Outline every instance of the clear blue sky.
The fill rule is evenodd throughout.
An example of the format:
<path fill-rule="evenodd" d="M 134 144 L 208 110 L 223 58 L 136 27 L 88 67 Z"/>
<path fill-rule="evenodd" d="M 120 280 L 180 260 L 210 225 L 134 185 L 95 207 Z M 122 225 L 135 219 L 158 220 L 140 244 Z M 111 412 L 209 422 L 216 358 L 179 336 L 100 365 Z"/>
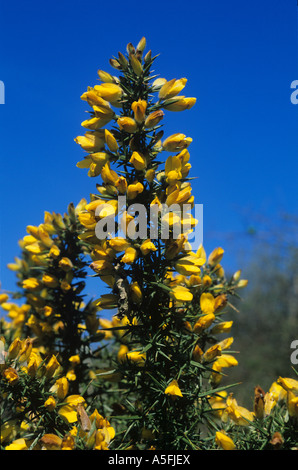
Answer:
<path fill-rule="evenodd" d="M 160 53 L 154 68 L 159 75 L 168 79 L 188 77 L 185 95 L 198 97 L 196 107 L 182 113 L 168 113 L 164 122 L 166 135 L 181 131 L 194 139 L 190 149 L 192 169 L 190 175 L 199 177 L 193 185 L 196 202 L 204 204 L 204 241 L 208 251 L 219 244 L 216 234 L 241 234 L 245 228 L 242 210 L 258 212 L 274 219 L 281 209 L 295 215 L 298 209 L 297 186 L 297 143 L 298 106 L 290 103 L 291 82 L 298 79 L 297 54 L 297 0 L 205 1 L 95 2 L 78 0 L 54 2 L 30 0 L 3 2 L 0 9 L 1 25 L 0 31 L 1 49 L 0 78 L 5 84 L 5 105 L 0 105 L 1 191 L 1 280 L 3 289 L 13 289 L 14 277 L 5 267 L 19 252 L 17 243 L 25 234 L 27 224 L 37 225 L 43 221 L 44 210 L 64 212 L 70 200 L 75 203 L 95 190 L 95 180 L 87 177 L 86 172 L 77 168 L 75 163 L 82 158 L 82 152 L 73 139 L 82 133 L 81 123 L 85 118 L 86 105 L 79 98 L 88 86 L 96 84 L 98 68 L 114 73 L 108 62 L 109 58 L 124 50 L 128 41 L 136 44 L 143 35 L 154 55 Z M 233 261 L 233 244 L 227 250 L 225 264 Z"/>

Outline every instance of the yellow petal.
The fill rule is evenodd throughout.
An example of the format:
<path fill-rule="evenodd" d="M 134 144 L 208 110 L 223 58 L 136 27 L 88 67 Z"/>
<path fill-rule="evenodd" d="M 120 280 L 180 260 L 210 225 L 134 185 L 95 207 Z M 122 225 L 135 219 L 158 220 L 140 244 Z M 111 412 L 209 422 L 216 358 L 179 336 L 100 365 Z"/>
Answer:
<path fill-rule="evenodd" d="M 166 388 L 164 393 L 168 395 L 183 397 L 182 393 L 178 385 L 178 383 L 176 379 L 172 380 L 170 384 Z"/>

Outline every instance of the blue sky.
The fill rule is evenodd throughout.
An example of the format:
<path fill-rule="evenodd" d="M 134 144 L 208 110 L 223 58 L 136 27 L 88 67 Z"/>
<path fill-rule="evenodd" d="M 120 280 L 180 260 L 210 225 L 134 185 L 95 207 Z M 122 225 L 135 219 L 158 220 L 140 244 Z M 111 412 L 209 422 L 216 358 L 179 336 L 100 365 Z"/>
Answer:
<path fill-rule="evenodd" d="M 224 262 L 234 268 L 236 244 L 224 240 L 231 232 L 238 241 L 251 222 L 244 214 L 257 213 L 275 220 L 281 210 L 297 215 L 297 140 L 298 106 L 291 103 L 291 82 L 298 79 L 297 22 L 296 0 L 270 0 L 243 2 L 236 0 L 183 2 L 172 1 L 130 2 L 99 2 L 78 0 L 54 2 L 30 0 L 25 2 L 19 0 L 12 3 L 3 2 L 1 6 L 1 50 L 0 79 L 5 83 L 5 105 L 0 105 L 1 203 L 1 266 L 0 277 L 3 289 L 13 289 L 15 276 L 5 268 L 19 252 L 18 240 L 24 236 L 27 224 L 36 225 L 42 222 L 44 211 L 64 212 L 69 202 L 75 202 L 95 191 L 95 180 L 87 177 L 86 172 L 77 168 L 75 163 L 82 158 L 82 151 L 73 139 L 82 133 L 81 123 L 85 118 L 86 104 L 79 99 L 87 87 L 96 84 L 98 68 L 114 73 L 108 62 L 110 57 L 124 51 L 128 42 L 136 44 L 143 35 L 154 55 L 160 53 L 153 69 L 166 79 L 188 77 L 185 95 L 198 97 L 196 107 L 182 113 L 167 113 L 164 123 L 165 135 L 181 132 L 193 138 L 190 150 L 192 167 L 191 176 L 198 176 L 192 187 L 197 202 L 204 204 L 204 243 L 208 252 L 220 243 L 227 249 Z"/>

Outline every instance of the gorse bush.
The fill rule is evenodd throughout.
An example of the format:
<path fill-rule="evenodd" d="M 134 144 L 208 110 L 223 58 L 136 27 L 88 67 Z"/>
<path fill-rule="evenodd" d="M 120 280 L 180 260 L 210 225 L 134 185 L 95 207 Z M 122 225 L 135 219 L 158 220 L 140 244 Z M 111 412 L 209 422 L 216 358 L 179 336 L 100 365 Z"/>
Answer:
<path fill-rule="evenodd" d="M 10 297 L 4 292 L 0 299 L 5 314 L 1 321 L 1 420 L 1 444 L 3 449 L 12 450 L 34 449 L 119 450 L 135 449 L 180 450 L 294 448 L 297 443 L 298 399 L 298 380 L 278 377 L 267 393 L 256 385 L 254 403 L 251 411 L 239 405 L 232 391 L 236 384 L 227 384 L 228 369 L 238 365 L 230 333 L 234 322 L 228 319 L 229 308 L 247 282 L 238 271 L 228 280 L 221 262 L 225 251 L 220 246 L 207 255 L 202 245 L 194 249 L 190 240 L 200 221 L 193 216 L 195 205 L 191 184 L 189 147 L 193 139 L 179 132 L 172 135 L 164 134 L 163 124 L 166 114 L 191 109 L 197 100 L 180 94 L 186 85 L 186 78 L 167 80 L 153 75 L 151 69 L 156 57 L 144 52 L 146 42 L 143 37 L 137 46 L 128 43 L 126 53 L 110 60 L 110 64 L 117 72 L 117 77 L 99 69 L 100 84 L 88 88 L 81 97 L 88 105 L 89 118 L 82 122 L 85 134 L 74 139 L 85 153 L 77 165 L 96 181 L 96 191 L 88 200 L 82 199 L 76 207 L 71 203 L 64 215 L 45 212 L 44 221 L 38 226 L 27 226 L 27 233 L 20 243 L 21 255 L 8 267 L 16 272 L 17 292 Z M 87 297 L 86 286 L 90 273 L 99 279 L 99 291 L 104 284 L 105 292 L 96 299 Z M 111 315 L 101 316 L 106 309 Z"/>

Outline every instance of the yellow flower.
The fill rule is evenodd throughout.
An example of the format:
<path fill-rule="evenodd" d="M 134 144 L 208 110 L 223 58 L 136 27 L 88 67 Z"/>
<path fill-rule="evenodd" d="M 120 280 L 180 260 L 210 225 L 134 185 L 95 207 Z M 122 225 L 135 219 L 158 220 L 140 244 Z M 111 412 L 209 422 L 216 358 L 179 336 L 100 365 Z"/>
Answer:
<path fill-rule="evenodd" d="M 185 87 L 187 80 L 186 78 L 182 78 L 177 80 L 173 79 L 164 83 L 159 92 L 159 99 L 163 100 L 174 97 L 175 96 Z"/>
<path fill-rule="evenodd" d="M 117 141 L 114 136 L 109 130 L 105 129 L 105 141 L 107 145 L 111 152 L 115 152 L 118 150 L 119 146 L 117 142 Z"/>
<path fill-rule="evenodd" d="M 114 115 L 114 111 L 110 107 L 109 103 L 101 98 L 99 97 L 97 98 L 98 102 L 92 105 L 93 106 L 94 116 L 89 119 L 82 122 L 81 124 L 82 126 L 91 130 L 97 130 L 104 126 L 111 121 Z"/>
<path fill-rule="evenodd" d="M 110 164 L 108 161 L 103 167 L 101 173 L 102 178 L 105 183 L 108 184 L 115 185 L 117 182 L 119 178 L 119 176 L 115 171 L 111 169 Z"/>
<path fill-rule="evenodd" d="M 90 132 L 86 132 L 84 136 L 79 136 L 74 139 L 76 143 L 80 145 L 82 149 L 88 152 L 99 152 L 104 148 L 105 142 L 104 135 L 104 131 L 99 130 L 99 131 Z"/>
<path fill-rule="evenodd" d="M 53 258 L 58 258 L 60 254 L 60 250 L 58 246 L 56 245 L 52 245 L 52 247 L 51 247 L 49 252 L 49 256 Z"/>
<path fill-rule="evenodd" d="M 120 237 L 115 237 L 113 238 L 108 240 L 109 246 L 111 246 L 116 252 L 120 252 L 124 251 L 130 247 L 130 243 L 124 238 Z"/>
<path fill-rule="evenodd" d="M 126 355 L 127 360 L 132 362 L 137 365 L 141 367 L 143 367 L 146 359 L 146 354 L 142 353 L 138 351 L 128 351 Z"/>
<path fill-rule="evenodd" d="M 102 259 L 103 260 L 99 260 L 93 261 L 90 265 L 91 269 L 98 273 L 102 275 L 110 275 L 113 271 L 113 266 L 108 260 Z"/>
<path fill-rule="evenodd" d="M 26 442 L 25 439 L 21 438 L 14 441 L 9 445 L 5 447 L 5 450 L 28 450 L 28 447 Z"/>
<path fill-rule="evenodd" d="M 62 440 L 59 436 L 53 434 L 48 433 L 50 434 L 44 434 L 40 441 L 43 450 L 61 450 Z"/>
<path fill-rule="evenodd" d="M 218 432 L 220 431 L 216 432 L 215 440 L 216 444 L 224 450 L 234 450 L 236 447 L 232 439 L 223 432 Z"/>
<path fill-rule="evenodd" d="M 192 139 L 188 137 L 181 133 L 175 133 L 167 138 L 163 143 L 163 149 L 170 152 L 179 151 L 184 149 L 188 147 L 192 141 Z"/>
<path fill-rule="evenodd" d="M 41 290 L 43 286 L 42 285 L 36 278 L 31 277 L 27 279 L 25 279 L 22 283 L 22 287 L 26 290 L 28 290 L 34 292 Z"/>
<path fill-rule="evenodd" d="M 65 257 L 63 257 L 59 262 L 59 266 L 63 271 L 67 272 L 72 270 L 73 268 L 73 264 L 69 258 Z"/>
<path fill-rule="evenodd" d="M 293 392 L 294 394 L 298 395 L 298 380 L 296 380 L 289 378 L 285 378 L 279 377 L 277 381 L 278 385 L 279 384 L 287 391 Z"/>
<path fill-rule="evenodd" d="M 174 188 L 168 194 L 166 201 L 166 205 L 170 206 L 173 204 L 185 204 L 190 203 L 191 193 L 192 187 L 188 184 L 187 184 L 180 191 L 180 188 L 175 186 L 170 186 L 170 188 Z"/>
<path fill-rule="evenodd" d="M 94 89 L 98 95 L 109 102 L 114 103 L 120 100 L 122 96 L 123 92 L 122 88 L 118 85 L 113 83 L 102 83 L 104 84 L 94 86 Z"/>
<path fill-rule="evenodd" d="M 183 286 L 178 285 L 173 287 L 172 288 L 169 295 L 170 295 L 170 298 L 179 302 L 188 302 L 192 301 L 193 297 L 193 295 L 187 288 Z"/>
<path fill-rule="evenodd" d="M 76 365 L 80 364 L 81 361 L 79 356 L 78 354 L 70 357 L 69 358 L 69 362 L 74 365 Z"/>
<path fill-rule="evenodd" d="M 141 244 L 140 249 L 143 255 L 145 256 L 149 254 L 150 252 L 154 251 L 158 250 L 157 249 L 153 243 L 150 239 L 147 239 Z"/>
<path fill-rule="evenodd" d="M 202 313 L 207 314 L 211 314 L 214 312 L 215 306 L 215 299 L 211 293 L 202 293 L 200 297 L 200 306 Z"/>
<path fill-rule="evenodd" d="M 129 185 L 128 184 L 127 191 L 127 196 L 129 200 L 134 199 L 136 198 L 138 194 L 142 193 L 144 189 L 143 185 L 139 182 L 136 182 Z"/>
<path fill-rule="evenodd" d="M 120 117 L 119 119 L 118 117 L 117 123 L 119 126 L 120 130 L 121 130 L 128 133 L 134 133 L 137 131 L 138 125 L 137 127 L 137 123 L 133 118 L 127 117 Z"/>
<path fill-rule="evenodd" d="M 9 383 L 11 385 L 15 385 L 17 384 L 19 380 L 19 376 L 16 370 L 17 369 L 11 368 L 13 367 L 9 367 L 5 369 L 4 369 L 3 373 L 2 373 L 4 377 Z"/>
<path fill-rule="evenodd" d="M 254 414 L 245 408 L 238 405 L 237 401 L 230 395 L 227 399 L 227 406 L 223 413 L 222 419 L 225 421 L 229 418 L 236 424 L 240 426 L 247 426 L 251 423 L 249 422 L 254 420 Z"/>
<path fill-rule="evenodd" d="M 137 251 L 136 249 L 132 247 L 128 247 L 125 251 L 125 252 L 122 258 L 121 257 L 121 262 L 127 264 L 131 264 L 136 260 L 137 256 Z"/>
<path fill-rule="evenodd" d="M 196 362 L 200 362 L 203 355 L 203 352 L 201 348 L 197 345 L 196 345 L 193 351 L 192 356 L 193 358 Z"/>
<path fill-rule="evenodd" d="M 178 112 L 190 109 L 193 107 L 196 102 L 196 98 L 188 98 L 184 96 L 179 96 L 181 97 L 173 98 L 171 99 L 166 101 L 163 105 L 163 107 L 167 110 L 174 112 Z"/>
<path fill-rule="evenodd" d="M 219 392 L 215 395 L 208 397 L 208 401 L 213 411 L 213 414 L 220 419 L 221 419 L 224 410 L 226 406 L 225 400 L 227 395 L 227 391 L 221 391 L 223 392 Z"/>
<path fill-rule="evenodd" d="M 221 356 L 221 348 L 219 344 L 216 344 L 212 346 L 204 353 L 203 358 L 203 360 L 209 362 L 213 361 L 217 356 Z"/>
<path fill-rule="evenodd" d="M 125 362 L 127 359 L 127 354 L 129 350 L 127 346 L 123 344 L 121 344 L 117 355 L 117 358 L 119 362 Z"/>
<path fill-rule="evenodd" d="M 18 338 L 16 338 L 11 344 L 8 350 L 8 359 L 15 359 L 18 355 L 20 352 L 22 345 L 22 341 Z"/>
<path fill-rule="evenodd" d="M 233 324 L 233 321 L 224 321 L 226 322 L 221 322 L 216 324 L 211 330 L 210 333 L 213 334 L 227 333 L 230 331 Z"/>
<path fill-rule="evenodd" d="M 74 381 L 76 380 L 76 376 L 74 368 L 70 368 L 67 372 L 66 374 L 66 378 L 67 378 L 69 382 Z"/>
<path fill-rule="evenodd" d="M 68 393 L 69 387 L 69 383 L 66 377 L 62 377 L 62 378 L 56 380 L 55 384 L 52 386 L 50 390 L 51 392 L 56 394 L 58 399 L 61 400 L 63 400 L 66 396 Z"/>
<path fill-rule="evenodd" d="M 145 100 L 139 99 L 138 101 L 134 101 L 131 106 L 132 109 L 134 113 L 134 118 L 137 123 L 142 123 L 144 120 L 147 107 L 147 103 Z"/>
<path fill-rule="evenodd" d="M 264 412 L 265 416 L 269 416 L 272 410 L 275 406 L 277 402 L 277 401 L 272 393 L 270 391 L 266 393 L 264 397 Z"/>
<path fill-rule="evenodd" d="M 287 406 L 290 418 L 291 417 L 298 418 L 298 396 L 295 396 L 294 392 L 288 391 L 287 402 Z"/>
<path fill-rule="evenodd" d="M 28 361 L 27 368 L 28 375 L 31 377 L 35 377 L 39 366 L 41 364 L 42 360 L 40 356 L 32 353 Z M 40 374 L 44 373 L 43 372 L 41 369 Z"/>
<path fill-rule="evenodd" d="M 221 347 L 222 351 L 223 350 L 230 348 L 231 344 L 233 344 L 234 340 L 234 338 L 233 337 L 230 337 L 226 338 L 218 343 Z"/>
<path fill-rule="evenodd" d="M 178 180 L 182 179 L 182 172 L 181 174 L 182 165 L 181 161 L 178 157 L 177 154 L 176 156 L 172 156 L 168 157 L 165 163 L 165 168 L 166 182 L 170 185 L 176 185 Z"/>
<path fill-rule="evenodd" d="M 217 247 L 219 248 L 214 249 L 210 255 L 209 254 L 208 260 L 208 264 L 213 265 L 211 266 L 218 264 L 221 260 L 223 256 L 224 252 L 224 251 L 221 247 Z"/>
<path fill-rule="evenodd" d="M 80 404 L 84 404 L 85 402 L 84 398 L 79 395 L 69 395 L 64 401 L 65 405 L 63 405 L 60 409 L 58 413 L 64 420 L 70 424 L 76 422 L 78 418 L 77 413 L 77 406 Z"/>
<path fill-rule="evenodd" d="M 33 340 L 30 338 L 28 338 L 22 341 L 22 345 L 19 356 L 19 361 L 22 363 L 28 360 L 32 351 L 33 344 Z"/>
<path fill-rule="evenodd" d="M 59 286 L 59 283 L 57 278 L 53 275 L 47 274 L 45 273 L 42 277 L 42 282 L 46 287 L 55 288 Z"/>
<path fill-rule="evenodd" d="M 139 282 L 133 282 L 130 287 L 131 297 L 133 302 L 138 304 L 142 302 L 143 295 L 140 287 L 138 283 Z"/>
<path fill-rule="evenodd" d="M 129 161 L 132 164 L 136 170 L 141 171 L 147 168 L 147 162 L 145 157 L 140 153 L 136 151 L 134 151 Z"/>
<path fill-rule="evenodd" d="M 0 294 L 0 304 L 5 303 L 3 302 L 7 302 L 7 301 L 9 298 L 10 297 L 6 294 Z"/>
<path fill-rule="evenodd" d="M 56 371 L 60 366 L 60 365 L 56 357 L 56 356 L 53 355 L 50 359 L 46 366 L 45 373 L 45 377 L 48 379 L 52 377 Z"/>
<path fill-rule="evenodd" d="M 74 450 L 75 448 L 75 441 L 73 436 L 69 434 L 70 435 L 65 436 L 62 440 L 61 446 L 61 450 Z"/>
<path fill-rule="evenodd" d="M 213 313 L 209 313 L 200 317 L 197 321 L 194 326 L 193 331 L 197 334 L 201 333 L 202 331 L 206 329 L 212 324 L 215 319 L 215 315 Z"/>
<path fill-rule="evenodd" d="M 225 367 L 233 367 L 238 365 L 238 361 L 236 360 L 234 356 L 227 354 L 222 354 L 221 356 L 216 359 L 216 364 L 219 365 L 220 368 Z"/>
<path fill-rule="evenodd" d="M 161 120 L 162 120 L 164 116 L 164 112 L 162 110 L 158 110 L 149 114 L 146 119 L 144 124 L 145 126 L 145 128 L 152 128 L 158 125 Z"/>
<path fill-rule="evenodd" d="M 179 273 L 186 276 L 189 276 L 193 274 L 197 274 L 200 273 L 200 266 L 201 266 L 205 263 L 205 259 L 203 258 L 199 258 L 196 256 L 190 254 L 190 255 L 180 258 L 175 264 L 175 268 L 177 271 Z"/>
<path fill-rule="evenodd" d="M 173 397 L 183 397 L 183 395 L 178 385 L 177 379 L 176 381 L 174 378 L 166 388 L 164 393 L 167 395 L 171 395 Z"/>
<path fill-rule="evenodd" d="M 52 396 L 51 396 L 45 401 L 44 405 L 47 409 L 48 411 L 52 411 L 54 410 L 56 406 L 56 402 L 54 397 Z"/>
<path fill-rule="evenodd" d="M 287 392 L 279 383 L 275 382 L 273 382 L 269 390 L 269 393 L 271 393 L 276 401 L 283 400 L 286 398 Z"/>

